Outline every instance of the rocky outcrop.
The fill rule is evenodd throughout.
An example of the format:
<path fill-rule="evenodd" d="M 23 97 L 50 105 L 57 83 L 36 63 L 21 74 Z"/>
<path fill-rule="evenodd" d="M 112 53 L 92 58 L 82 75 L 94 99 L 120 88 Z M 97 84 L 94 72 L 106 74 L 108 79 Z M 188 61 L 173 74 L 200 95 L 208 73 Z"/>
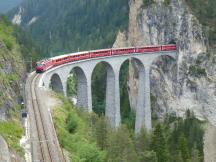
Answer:
<path fill-rule="evenodd" d="M 16 52 L 19 52 L 19 48 L 11 50 L 12 51 L 8 50 L 4 43 L 0 40 L 0 120 L 5 120 L 10 116 L 10 112 L 11 112 L 17 109 L 18 103 L 20 102 L 21 96 L 20 92 L 23 80 L 22 78 L 24 77 L 25 69 L 23 64 L 21 61 L 21 54 Z"/>
<path fill-rule="evenodd" d="M 215 107 L 216 103 L 216 75 L 214 62 L 216 61 L 214 55 L 207 52 L 207 40 L 202 30 L 202 26 L 199 22 L 196 17 L 191 14 L 189 9 L 183 0 L 156 0 L 152 3 L 147 5 L 143 4 L 144 0 L 130 0 L 129 4 L 130 8 L 129 21 L 129 30 L 118 34 L 114 47 L 121 45 L 132 46 L 166 44 L 174 41 L 177 43 L 178 51 L 178 58 L 177 62 L 168 57 L 161 57 L 156 60 L 152 66 L 151 73 L 151 83 L 152 105 L 153 114 L 162 119 L 166 113 L 176 114 L 178 116 L 183 116 L 186 109 L 192 109 L 199 119 L 208 119 L 212 124 L 216 125 L 216 111 Z M 132 107 L 136 106 L 137 86 L 138 78 L 136 74 L 136 66 L 132 66 L 136 63 L 131 63 L 130 65 L 128 85 L 130 102 Z"/>

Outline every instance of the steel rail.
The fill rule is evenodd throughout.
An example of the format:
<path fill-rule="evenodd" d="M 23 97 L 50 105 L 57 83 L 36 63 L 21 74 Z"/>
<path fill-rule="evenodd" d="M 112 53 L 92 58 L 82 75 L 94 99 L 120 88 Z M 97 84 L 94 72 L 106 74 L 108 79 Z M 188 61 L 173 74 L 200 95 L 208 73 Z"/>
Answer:
<path fill-rule="evenodd" d="M 38 160 L 42 162 L 55 162 L 52 156 L 51 149 L 49 145 L 49 141 L 48 141 L 45 126 L 45 125 L 42 113 L 40 109 L 40 105 L 38 101 L 36 92 L 35 88 L 36 86 L 36 82 L 39 76 L 38 74 L 35 74 L 31 82 L 31 91 L 32 103 L 32 107 L 34 114 L 34 118 L 36 125 L 38 137 L 39 149 L 39 155 Z M 48 142 L 39 142 L 41 141 L 46 141 Z"/>

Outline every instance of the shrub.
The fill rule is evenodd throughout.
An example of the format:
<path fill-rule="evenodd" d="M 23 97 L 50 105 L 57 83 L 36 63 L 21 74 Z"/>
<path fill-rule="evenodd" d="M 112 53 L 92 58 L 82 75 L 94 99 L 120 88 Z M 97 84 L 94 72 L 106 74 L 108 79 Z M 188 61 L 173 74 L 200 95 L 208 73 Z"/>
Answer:
<path fill-rule="evenodd" d="M 169 6 L 171 1 L 172 0 L 164 0 L 164 4 L 167 6 Z"/>
<path fill-rule="evenodd" d="M 154 2 L 154 0 L 143 0 L 143 3 L 144 7 L 152 5 Z"/>
<path fill-rule="evenodd" d="M 71 133 L 74 133 L 78 125 L 77 119 L 75 115 L 71 113 L 69 113 L 67 118 L 66 121 L 67 130 Z"/>
<path fill-rule="evenodd" d="M 204 76 L 208 75 L 207 74 L 205 69 L 198 66 L 194 66 L 192 64 L 189 68 L 189 74 L 190 74 L 197 77 Z"/>

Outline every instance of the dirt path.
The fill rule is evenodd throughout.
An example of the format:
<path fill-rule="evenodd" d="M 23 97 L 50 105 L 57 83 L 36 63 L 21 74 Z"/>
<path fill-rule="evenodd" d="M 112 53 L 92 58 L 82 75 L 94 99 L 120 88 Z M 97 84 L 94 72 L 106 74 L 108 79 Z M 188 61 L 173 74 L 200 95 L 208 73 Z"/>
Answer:
<path fill-rule="evenodd" d="M 212 124 L 208 124 L 206 128 L 205 134 L 204 137 L 204 162 L 216 162 L 216 127 L 211 125 Z"/>

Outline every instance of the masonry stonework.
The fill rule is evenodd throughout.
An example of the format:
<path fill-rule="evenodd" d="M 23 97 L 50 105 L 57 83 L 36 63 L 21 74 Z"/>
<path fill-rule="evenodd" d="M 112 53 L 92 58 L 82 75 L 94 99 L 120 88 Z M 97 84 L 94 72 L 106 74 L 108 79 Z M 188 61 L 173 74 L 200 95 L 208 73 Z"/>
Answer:
<path fill-rule="evenodd" d="M 43 73 L 40 81 L 39 86 L 40 87 L 50 88 L 50 84 L 52 88 L 58 92 L 62 92 L 66 97 L 67 93 L 67 80 L 72 70 L 74 69 L 77 76 L 78 81 L 77 98 L 77 107 L 84 107 L 88 112 L 92 112 L 92 97 L 91 82 L 91 78 L 93 71 L 97 64 L 102 62 L 106 65 L 107 75 L 106 100 L 106 106 L 105 115 L 110 123 L 112 127 L 117 127 L 121 124 L 120 107 L 120 100 L 119 79 L 119 75 L 122 64 L 128 59 L 134 58 L 133 59 L 137 60 L 139 68 L 139 85 L 138 96 L 138 100 L 136 108 L 136 112 L 135 133 L 138 133 L 143 126 L 150 132 L 152 126 L 151 119 L 151 112 L 150 89 L 150 79 L 149 75 L 152 63 L 158 57 L 164 55 L 169 56 L 176 59 L 176 52 L 160 52 L 156 53 L 135 54 L 137 53 L 118 56 L 113 56 L 107 57 L 97 58 L 69 63 L 53 68 Z"/>

